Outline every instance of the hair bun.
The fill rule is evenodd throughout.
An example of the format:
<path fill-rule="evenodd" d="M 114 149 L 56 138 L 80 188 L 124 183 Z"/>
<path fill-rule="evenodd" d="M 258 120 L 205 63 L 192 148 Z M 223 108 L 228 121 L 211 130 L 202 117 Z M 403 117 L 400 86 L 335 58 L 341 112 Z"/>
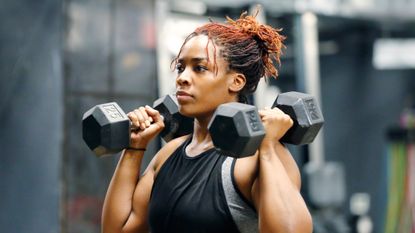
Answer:
<path fill-rule="evenodd" d="M 265 57 L 263 58 L 266 65 L 266 76 L 277 76 L 277 71 L 272 64 L 272 60 L 275 60 L 280 65 L 280 56 L 284 47 L 283 42 L 285 39 L 285 37 L 279 34 L 283 29 L 276 29 L 270 26 L 259 23 L 256 19 L 256 17 L 259 13 L 259 9 L 257 9 L 254 15 L 249 15 L 246 11 L 241 14 L 240 18 L 236 20 L 232 20 L 231 18 L 227 17 L 227 22 L 234 27 L 242 32 L 254 37 L 257 41 L 262 42 L 263 46 L 266 51 Z"/>

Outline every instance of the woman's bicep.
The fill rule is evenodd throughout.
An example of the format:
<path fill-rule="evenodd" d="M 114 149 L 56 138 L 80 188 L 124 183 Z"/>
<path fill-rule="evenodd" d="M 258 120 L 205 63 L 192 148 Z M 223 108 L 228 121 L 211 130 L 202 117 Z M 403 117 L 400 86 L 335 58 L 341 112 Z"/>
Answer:
<path fill-rule="evenodd" d="M 133 232 L 138 233 L 145 232 L 149 232 L 148 219 L 148 209 L 152 187 L 154 182 L 154 171 L 148 168 L 142 176 L 137 184 L 136 188 L 134 192 L 132 203 L 132 211 L 130 215 L 123 228 L 123 232 L 127 233 L 128 232 Z"/>
<path fill-rule="evenodd" d="M 295 186 L 299 191 L 301 188 L 301 176 L 300 171 L 296 162 L 290 151 L 285 146 L 280 143 L 276 143 L 275 148 L 276 152 L 287 174 Z"/>

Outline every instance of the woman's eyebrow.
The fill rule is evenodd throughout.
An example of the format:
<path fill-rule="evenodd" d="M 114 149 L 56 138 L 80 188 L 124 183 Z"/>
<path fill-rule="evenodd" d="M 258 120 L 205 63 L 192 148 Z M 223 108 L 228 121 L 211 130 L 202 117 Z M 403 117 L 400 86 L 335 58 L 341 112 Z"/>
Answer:
<path fill-rule="evenodd" d="M 190 60 L 192 63 L 196 63 L 204 61 L 208 61 L 209 60 L 205 57 L 193 57 L 195 58 L 191 58 Z M 178 63 L 182 63 L 187 59 L 183 58 L 179 58 L 181 59 L 178 59 Z"/>
<path fill-rule="evenodd" d="M 205 57 L 199 57 L 201 58 L 197 57 L 196 58 L 192 58 L 191 61 L 194 62 L 198 62 L 207 61 L 209 60 Z"/>

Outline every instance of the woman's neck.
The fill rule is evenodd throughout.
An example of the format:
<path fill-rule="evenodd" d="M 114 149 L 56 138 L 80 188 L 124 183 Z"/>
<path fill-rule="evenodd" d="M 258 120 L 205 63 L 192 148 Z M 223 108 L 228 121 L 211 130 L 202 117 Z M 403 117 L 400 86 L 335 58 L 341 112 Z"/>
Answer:
<path fill-rule="evenodd" d="M 186 151 L 189 156 L 196 155 L 197 155 L 209 149 L 214 147 L 208 128 L 208 125 L 211 117 L 208 118 L 210 119 L 204 118 L 205 119 L 196 118 L 194 122 L 194 129 L 192 137 L 192 139 L 189 145 L 187 146 Z"/>

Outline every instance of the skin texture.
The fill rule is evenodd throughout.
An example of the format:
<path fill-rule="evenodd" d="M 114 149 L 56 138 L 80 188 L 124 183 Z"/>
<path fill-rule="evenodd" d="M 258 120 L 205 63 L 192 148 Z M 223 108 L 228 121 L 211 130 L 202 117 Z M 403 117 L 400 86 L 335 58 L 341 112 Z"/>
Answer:
<path fill-rule="evenodd" d="M 304 201 L 299 192 L 301 184 L 299 170 L 289 151 L 278 141 L 293 124 L 292 119 L 277 108 L 271 109 L 267 108 L 259 111 L 260 116 L 266 130 L 266 135 L 258 151 L 252 156 L 237 160 L 234 173 L 237 185 L 241 192 L 254 206 L 258 212 L 260 232 L 299 232 L 303 233 L 312 232 L 311 218 Z M 208 37 L 204 35 L 199 35 L 190 39 L 182 48 L 176 67 L 177 74 L 176 83 L 177 95 L 181 114 L 195 118 L 193 135 L 190 143 L 185 150 L 190 157 L 214 147 L 207 126 L 215 110 L 221 103 L 234 102 L 238 100 L 238 92 L 244 87 L 246 80 L 244 75 L 228 69 L 228 63 L 217 54 L 216 61 L 217 73 L 214 68 L 213 47 L 211 42 L 208 47 L 209 54 L 205 53 Z M 125 150 L 119 161 L 108 189 L 103 208 L 102 227 L 102 232 L 149 232 L 149 227 L 147 221 L 148 208 L 152 186 L 160 168 L 174 150 L 184 142 L 188 136 L 184 136 L 173 140 L 168 143 L 157 153 L 141 176 L 139 170 L 144 152 L 138 151 Z M 142 129 L 137 132 L 131 132 L 131 147 L 145 148 L 152 139 L 163 129 L 164 125 L 158 112 L 150 107 L 145 105 L 127 114 L 134 125 Z"/>

